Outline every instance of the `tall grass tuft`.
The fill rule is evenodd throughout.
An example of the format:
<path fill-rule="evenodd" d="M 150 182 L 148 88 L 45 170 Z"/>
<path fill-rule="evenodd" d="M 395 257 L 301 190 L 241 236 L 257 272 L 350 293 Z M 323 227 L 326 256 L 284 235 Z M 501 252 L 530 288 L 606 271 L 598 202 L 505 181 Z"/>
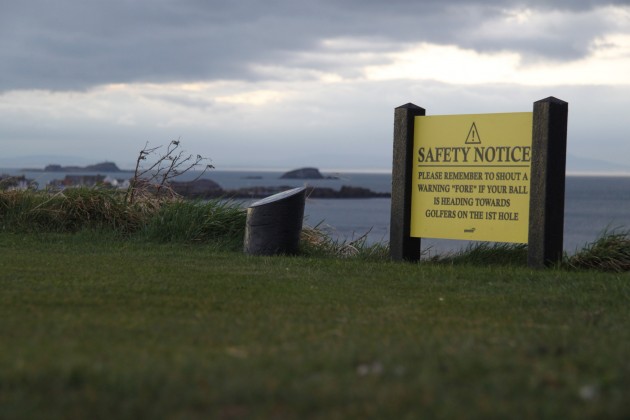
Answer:
<path fill-rule="evenodd" d="M 172 241 L 185 242 L 209 242 L 224 241 L 229 248 L 242 241 L 245 223 L 245 213 L 237 204 L 223 201 L 211 201 L 206 203 L 189 201 L 173 198 L 158 197 L 148 194 L 138 195 L 132 204 L 127 201 L 123 192 L 99 188 L 74 188 L 54 193 L 30 191 L 18 191 L 0 192 L 0 227 L 1 231 L 22 232 L 74 233 L 85 230 L 112 232 L 118 235 L 142 237 L 151 240 L 162 242 Z"/>
<path fill-rule="evenodd" d="M 300 243 L 301 253 L 307 256 L 312 256 L 344 258 L 361 258 L 373 260 L 389 260 L 389 249 L 388 245 L 382 243 L 370 244 L 367 241 L 367 233 L 356 239 L 351 241 L 333 239 L 319 224 L 314 227 L 304 226 L 302 230 Z"/>
<path fill-rule="evenodd" d="M 241 248 L 246 220 L 246 213 L 237 203 L 223 200 L 213 200 L 206 202 L 194 201 L 174 200 L 163 204 L 157 214 L 149 220 L 143 231 L 143 235 L 149 240 L 160 242 L 209 242 L 226 241 L 232 249 L 237 246 Z"/>
<path fill-rule="evenodd" d="M 3 230 L 31 232 L 41 231 L 50 232 L 76 232 L 83 229 L 112 230 L 125 234 L 137 231 L 143 224 L 145 219 L 157 211 L 158 204 L 146 202 L 132 206 L 125 204 L 123 195 L 118 191 L 96 188 L 74 188 L 53 193 L 32 191 L 9 191 L 0 193 L 0 225 Z"/>
<path fill-rule="evenodd" d="M 581 269 L 593 269 L 601 271 L 618 272 L 623 272 L 630 271 L 630 229 L 623 231 L 605 231 L 598 239 L 584 247 L 581 251 L 566 259 L 566 263 L 570 268 Z"/>

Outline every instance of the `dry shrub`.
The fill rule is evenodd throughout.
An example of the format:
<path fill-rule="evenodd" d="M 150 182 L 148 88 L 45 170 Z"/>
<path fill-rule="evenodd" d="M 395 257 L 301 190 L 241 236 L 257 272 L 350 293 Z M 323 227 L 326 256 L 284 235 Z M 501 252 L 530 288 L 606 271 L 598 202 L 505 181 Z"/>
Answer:
<path fill-rule="evenodd" d="M 301 250 L 304 255 L 325 256 L 344 258 L 351 258 L 356 257 L 374 259 L 389 259 L 389 250 L 387 246 L 381 243 L 373 244 L 367 244 L 367 238 L 368 232 L 356 239 L 351 241 L 341 240 L 343 241 L 336 240 L 331 237 L 319 223 L 316 227 L 304 226 L 301 233 Z"/>

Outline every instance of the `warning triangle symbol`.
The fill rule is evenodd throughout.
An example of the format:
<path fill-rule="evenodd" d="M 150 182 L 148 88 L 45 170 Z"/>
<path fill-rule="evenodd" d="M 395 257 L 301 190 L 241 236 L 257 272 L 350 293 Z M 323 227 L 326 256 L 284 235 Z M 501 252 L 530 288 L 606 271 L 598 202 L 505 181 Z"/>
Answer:
<path fill-rule="evenodd" d="M 476 124 L 473 122 L 469 131 L 468 135 L 466 139 L 465 144 L 481 144 L 481 141 L 479 133 L 476 127 Z"/>

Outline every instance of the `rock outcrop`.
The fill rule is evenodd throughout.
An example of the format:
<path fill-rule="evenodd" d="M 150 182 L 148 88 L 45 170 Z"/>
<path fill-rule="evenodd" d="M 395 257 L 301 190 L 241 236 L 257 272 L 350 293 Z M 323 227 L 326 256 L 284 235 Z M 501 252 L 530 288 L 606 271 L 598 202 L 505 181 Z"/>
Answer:
<path fill-rule="evenodd" d="M 178 182 L 172 182 L 169 184 L 171 189 L 176 193 L 184 197 L 191 198 L 213 198 L 225 195 L 225 191 L 215 182 L 209 179 L 199 179 L 194 181 Z"/>
<path fill-rule="evenodd" d="M 200 179 L 195 181 L 181 182 L 172 182 L 169 184 L 171 189 L 178 194 L 187 198 L 200 198 L 204 199 L 215 198 L 252 199 L 264 198 L 274 194 L 295 188 L 287 185 L 275 186 L 256 186 L 227 190 L 223 189 L 214 181 L 207 179 Z M 314 187 L 310 186 L 306 188 L 306 194 L 308 198 L 329 199 L 360 198 L 386 198 L 391 197 L 391 193 L 383 193 L 375 192 L 369 189 L 360 187 L 343 186 L 338 190 L 326 187 Z"/>
<path fill-rule="evenodd" d="M 104 162 L 92 165 L 88 165 L 84 167 L 76 166 L 62 166 L 57 164 L 53 164 L 47 165 L 44 169 L 45 172 L 121 172 L 121 171 L 114 162 Z"/>
<path fill-rule="evenodd" d="M 306 167 L 297 169 L 287 172 L 280 176 L 281 179 L 337 179 L 334 177 L 326 176 L 322 175 L 318 168 Z"/>

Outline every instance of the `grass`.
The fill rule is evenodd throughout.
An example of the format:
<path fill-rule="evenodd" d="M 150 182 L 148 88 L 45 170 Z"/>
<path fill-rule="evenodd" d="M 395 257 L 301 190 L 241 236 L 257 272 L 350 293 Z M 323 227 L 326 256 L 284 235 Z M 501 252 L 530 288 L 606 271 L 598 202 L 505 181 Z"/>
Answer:
<path fill-rule="evenodd" d="M 604 231 L 601 236 L 593 242 L 585 246 L 581 251 L 566 259 L 566 266 L 578 269 L 593 269 L 602 271 L 621 272 L 625 272 L 630 271 L 630 231 L 626 230 Z"/>
<path fill-rule="evenodd" d="M 162 242 L 214 243 L 228 249 L 239 249 L 242 245 L 242 240 L 245 224 L 245 213 L 235 202 L 214 200 L 204 202 L 183 200 L 170 198 L 159 198 L 146 194 L 140 194 L 132 204 L 126 201 L 124 192 L 99 188 L 71 188 L 55 193 L 24 191 L 0 192 L 0 231 L 24 233 L 44 232 L 61 233 L 74 233 L 82 231 L 99 231 L 107 235 L 115 235 L 121 238 L 131 238 L 143 241 Z"/>
<path fill-rule="evenodd" d="M 0 232 L 27 233 L 47 232 L 52 233 L 73 233 L 87 231 L 97 231 L 105 236 L 113 235 L 121 239 L 155 242 L 211 244 L 215 247 L 233 251 L 242 249 L 246 218 L 246 213 L 237 202 L 225 200 L 191 201 L 169 196 L 156 196 L 140 189 L 136 193 L 133 203 L 129 203 L 124 192 L 100 188 L 73 188 L 53 193 L 28 191 L 0 191 Z M 351 242 L 333 240 L 317 227 L 311 228 L 305 226 L 302 235 L 302 254 L 317 257 L 354 257 L 387 259 L 388 249 L 385 244 L 368 244 L 365 236 Z"/>
<path fill-rule="evenodd" d="M 314 227 L 304 226 L 301 233 L 300 250 L 300 254 L 304 256 L 314 257 L 355 258 L 384 261 L 389 260 L 389 246 L 383 243 L 367 243 L 367 233 L 352 241 L 334 239 L 326 232 L 320 228 L 320 224 Z"/>
<path fill-rule="evenodd" d="M 301 257 L 252 258 L 240 255 L 245 213 L 234 204 L 219 201 L 195 202 L 140 196 L 131 206 L 121 194 L 106 190 L 80 189 L 60 193 L 0 192 L 0 418 L 249 418 L 253 417 L 320 418 L 514 417 L 537 418 L 621 418 L 630 416 L 630 404 L 625 397 L 630 388 L 630 365 L 627 360 L 630 290 L 629 233 L 621 231 L 606 233 L 555 269 L 535 272 L 525 267 L 525 246 L 479 244 L 454 254 L 419 264 L 394 264 L 388 261 L 386 244 L 367 245 L 364 237 L 352 242 L 333 240 L 316 227 L 303 229 Z"/>
<path fill-rule="evenodd" d="M 527 262 L 527 245 L 521 244 L 477 242 L 477 243 L 470 244 L 461 250 L 447 255 L 433 257 L 432 261 L 437 263 L 459 265 L 494 265 L 498 264 L 502 265 L 525 266 Z"/>
<path fill-rule="evenodd" d="M 124 200 L 124 193 L 112 190 L 96 188 L 71 188 L 56 193 L 25 191 L 6 191 L 0 192 L 0 227 L 3 231 L 32 232 L 74 232 L 85 229 L 101 229 L 114 231 L 121 234 L 129 234 L 137 231 L 160 209 L 160 203 L 156 200 L 145 199 L 140 203 L 129 205 Z"/>
<path fill-rule="evenodd" d="M 0 234 L 0 337 L 0 418 L 436 418 L 627 418 L 630 414 L 630 364 L 626 355 L 630 340 L 630 279 L 629 274 L 559 270 L 534 271 L 524 267 L 426 264 L 400 264 L 356 258 L 248 257 L 207 245 L 122 241 L 115 235 L 81 231 L 77 233 Z"/>
<path fill-rule="evenodd" d="M 227 244 L 229 249 L 239 249 L 242 245 L 242 241 L 246 219 L 245 212 L 236 204 L 228 201 L 212 200 L 205 202 L 175 201 L 163 205 L 155 215 L 148 220 L 141 233 L 144 238 L 151 241 L 166 242 L 222 243 Z"/>
<path fill-rule="evenodd" d="M 130 204 L 125 193 L 101 188 L 74 188 L 55 193 L 26 191 L 0 191 L 0 232 L 47 232 L 70 233 L 82 231 L 98 231 L 104 234 L 143 241 L 211 244 L 215 247 L 233 251 L 241 249 L 246 220 L 245 211 L 235 202 L 219 200 L 201 201 L 186 201 L 170 195 L 162 195 L 157 197 L 148 190 L 140 188 L 135 190 L 134 201 Z M 573 256 L 565 255 L 562 267 L 569 269 L 589 269 L 618 272 L 630 271 L 630 231 L 603 232 L 601 237 Z M 317 226 L 313 228 L 305 226 L 302 232 L 301 243 L 301 255 L 314 257 L 355 258 L 384 261 L 389 259 L 388 245 L 383 243 L 371 244 L 367 242 L 367 234 L 352 241 L 334 240 Z M 435 257 L 431 261 L 444 264 L 497 264 L 526 265 L 527 247 L 523 245 L 476 243 L 459 252 Z"/>

